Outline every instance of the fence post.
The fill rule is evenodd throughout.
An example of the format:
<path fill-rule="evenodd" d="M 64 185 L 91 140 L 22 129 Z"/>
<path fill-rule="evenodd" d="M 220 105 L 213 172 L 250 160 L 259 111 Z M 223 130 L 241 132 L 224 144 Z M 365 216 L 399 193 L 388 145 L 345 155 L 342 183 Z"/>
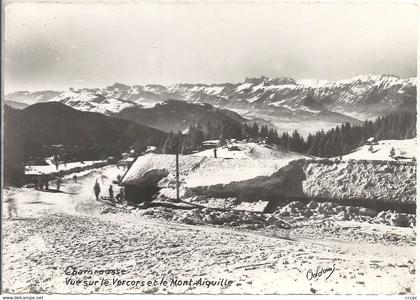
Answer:
<path fill-rule="evenodd" d="M 179 196 L 179 148 L 177 145 L 176 154 L 176 196 L 178 201 L 180 201 Z"/>

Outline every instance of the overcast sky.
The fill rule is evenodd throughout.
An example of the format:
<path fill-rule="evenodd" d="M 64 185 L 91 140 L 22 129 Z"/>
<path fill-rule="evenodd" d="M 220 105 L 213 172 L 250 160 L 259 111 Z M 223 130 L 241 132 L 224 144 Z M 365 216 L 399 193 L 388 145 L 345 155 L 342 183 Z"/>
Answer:
<path fill-rule="evenodd" d="M 411 4 L 339 4 L 327 3 L 319 4 L 251 3 L 229 4 L 216 3 L 198 4 L 97 4 L 15 3 L 7 5 L 5 16 L 5 61 L 4 76 L 6 92 L 20 90 L 61 89 L 88 87 L 102 87 L 118 82 L 129 84 L 150 84 L 241 82 L 246 77 L 260 76 L 323 79 L 332 80 L 346 78 L 359 74 L 395 74 L 403 78 L 416 76 L 417 19 L 415 6 Z"/>

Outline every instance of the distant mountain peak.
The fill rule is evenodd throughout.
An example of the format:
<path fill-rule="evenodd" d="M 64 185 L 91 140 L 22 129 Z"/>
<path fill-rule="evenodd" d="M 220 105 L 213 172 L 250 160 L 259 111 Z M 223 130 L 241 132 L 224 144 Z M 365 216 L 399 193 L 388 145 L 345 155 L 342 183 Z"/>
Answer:
<path fill-rule="evenodd" d="M 127 85 L 120 83 L 117 82 L 112 85 L 107 87 L 107 90 L 124 89 L 122 90 L 126 89 L 130 89 L 131 87 L 128 85 Z"/>
<path fill-rule="evenodd" d="M 280 85 L 293 84 L 295 85 L 296 83 L 294 79 L 286 77 L 276 78 L 269 78 L 265 76 L 260 76 L 262 77 L 255 77 L 247 78 L 245 79 L 245 83 L 250 83 L 256 85 L 261 85 L 259 84 L 268 85 Z"/>
<path fill-rule="evenodd" d="M 173 101 L 183 101 L 203 105 L 209 104 L 218 108 L 233 110 L 238 112 L 252 114 L 252 118 L 273 118 L 291 121 L 319 121 L 346 121 L 384 115 L 396 111 L 416 110 L 416 78 L 404 79 L 392 74 L 368 74 L 355 76 L 351 78 L 333 81 L 325 80 L 297 80 L 286 77 L 271 78 L 264 76 L 247 78 L 241 83 L 231 83 L 199 84 L 184 83 L 167 86 L 155 84 L 130 86 L 119 82 L 105 88 L 80 89 L 76 92 L 56 92 L 52 91 L 38 92 L 18 92 L 6 95 L 5 100 L 29 104 L 48 101 L 58 101 L 79 110 L 99 112 L 105 114 L 117 113 L 126 108 L 142 106 L 146 108 L 154 107 L 158 103 L 171 103 L 180 107 L 185 107 L 186 102 L 163 102 L 169 99 Z"/>

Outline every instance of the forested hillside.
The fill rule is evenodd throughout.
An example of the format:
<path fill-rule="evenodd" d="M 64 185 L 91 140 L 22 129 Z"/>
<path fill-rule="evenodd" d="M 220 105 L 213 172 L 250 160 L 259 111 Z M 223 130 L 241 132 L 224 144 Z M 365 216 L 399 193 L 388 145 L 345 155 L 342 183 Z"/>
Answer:
<path fill-rule="evenodd" d="M 379 117 L 374 121 L 366 121 L 360 125 L 351 125 L 348 123 L 343 124 L 327 131 L 321 130 L 314 134 L 310 134 L 305 140 L 296 129 L 292 134 L 285 132 L 279 136 L 276 130 L 265 126 L 260 127 L 256 124 L 251 125 L 243 124 L 241 130 L 223 123 L 214 126 L 210 123 L 206 126 L 208 130 L 205 132 L 200 124 L 191 125 L 187 134 L 175 133 L 170 133 L 167 137 L 162 149 L 164 153 L 174 153 L 176 150 L 176 145 L 179 144 L 182 153 L 187 153 L 198 149 L 203 140 L 219 139 L 222 145 L 229 139 L 233 138 L 238 140 L 247 139 L 264 139 L 267 143 L 281 146 L 288 150 L 320 157 L 333 157 L 347 154 L 358 147 L 364 144 L 370 137 L 374 137 L 379 140 L 396 139 L 409 139 L 416 136 L 416 113 L 407 112 L 391 114 L 383 117 Z"/>

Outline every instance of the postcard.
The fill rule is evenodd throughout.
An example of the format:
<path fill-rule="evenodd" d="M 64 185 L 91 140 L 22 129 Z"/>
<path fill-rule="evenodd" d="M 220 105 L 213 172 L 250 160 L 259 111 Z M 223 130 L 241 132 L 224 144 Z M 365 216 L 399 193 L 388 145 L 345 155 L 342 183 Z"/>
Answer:
<path fill-rule="evenodd" d="M 104 294 L 291 295 L 404 295 L 405 299 L 416 298 L 417 82 L 418 4 L 414 2 L 269 1 L 46 1 L 9 1 L 3 3 L 2 76 L 2 214 L 1 291 L 7 299 L 21 299 L 24 294 L 39 299 L 56 295 Z"/>

